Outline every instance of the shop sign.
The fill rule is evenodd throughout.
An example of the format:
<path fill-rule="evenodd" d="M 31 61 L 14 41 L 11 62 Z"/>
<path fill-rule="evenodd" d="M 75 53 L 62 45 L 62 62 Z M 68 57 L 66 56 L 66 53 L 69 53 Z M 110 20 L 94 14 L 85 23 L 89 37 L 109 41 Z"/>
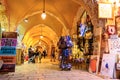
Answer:
<path fill-rule="evenodd" d="M 0 72 L 15 72 L 15 64 L 3 64 L 0 70 Z"/>
<path fill-rule="evenodd" d="M 17 43 L 17 39 L 13 38 L 2 38 L 1 42 L 1 46 L 12 46 L 16 47 Z"/>
<path fill-rule="evenodd" d="M 1 46 L 0 55 L 0 61 L 1 63 L 0 68 L 0 72 L 14 72 L 15 71 L 16 57 L 16 52 L 17 38 L 17 33 L 15 32 L 2 32 Z"/>
<path fill-rule="evenodd" d="M 2 38 L 12 38 L 17 39 L 17 33 L 15 32 L 2 32 Z"/>
<path fill-rule="evenodd" d="M 16 54 L 16 47 L 3 46 L 2 46 L 0 51 L 0 55 L 10 55 L 15 56 Z"/>
<path fill-rule="evenodd" d="M 0 56 L 0 59 L 2 59 L 4 63 L 9 64 L 13 64 L 17 61 L 16 60 L 14 56 Z"/>
<path fill-rule="evenodd" d="M 112 4 L 103 3 L 99 3 L 98 8 L 98 13 L 99 11 L 98 16 L 100 18 L 112 18 Z"/>
<path fill-rule="evenodd" d="M 16 60 L 14 56 L 0 56 L 0 59 L 4 62 L 1 62 L 0 67 L 0 72 L 14 72 L 15 70 L 15 66 Z"/>

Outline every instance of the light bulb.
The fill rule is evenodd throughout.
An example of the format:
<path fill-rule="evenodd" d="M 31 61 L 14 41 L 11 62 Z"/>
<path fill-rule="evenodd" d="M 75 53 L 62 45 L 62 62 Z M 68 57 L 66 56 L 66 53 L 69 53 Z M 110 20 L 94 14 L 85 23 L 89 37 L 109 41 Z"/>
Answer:
<path fill-rule="evenodd" d="M 41 18 L 44 20 L 46 17 L 46 13 L 44 12 L 41 14 Z"/>
<path fill-rule="evenodd" d="M 38 43 L 41 44 L 41 42 Z"/>
<path fill-rule="evenodd" d="M 23 21 L 27 23 L 28 21 L 28 19 L 26 19 Z"/>
<path fill-rule="evenodd" d="M 42 34 L 40 37 L 41 38 L 43 38 Z"/>
<path fill-rule="evenodd" d="M 2 31 L 5 31 L 5 28 L 2 28 Z"/>

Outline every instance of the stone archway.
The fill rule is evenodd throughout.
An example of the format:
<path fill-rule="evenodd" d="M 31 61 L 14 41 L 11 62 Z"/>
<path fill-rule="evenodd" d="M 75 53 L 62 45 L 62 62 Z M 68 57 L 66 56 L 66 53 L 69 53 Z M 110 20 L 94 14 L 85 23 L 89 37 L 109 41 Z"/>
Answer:
<path fill-rule="evenodd" d="M 80 18 L 82 14 L 81 15 L 81 10 L 83 13 L 84 10 L 87 11 L 87 12 L 89 15 L 94 27 L 102 26 L 101 25 L 100 23 L 99 25 L 98 12 L 98 4 L 97 3 L 92 1 L 93 0 L 72 0 L 83 7 L 81 7 L 79 8 L 77 14 L 76 12 L 76 17 L 75 15 L 74 20 L 72 28 L 70 31 L 71 31 L 71 35 L 75 33 L 76 33 L 76 27 L 78 19 Z M 104 24 L 104 21 L 99 20 L 103 23 L 101 24 Z M 94 30 L 95 32 L 95 29 Z"/>

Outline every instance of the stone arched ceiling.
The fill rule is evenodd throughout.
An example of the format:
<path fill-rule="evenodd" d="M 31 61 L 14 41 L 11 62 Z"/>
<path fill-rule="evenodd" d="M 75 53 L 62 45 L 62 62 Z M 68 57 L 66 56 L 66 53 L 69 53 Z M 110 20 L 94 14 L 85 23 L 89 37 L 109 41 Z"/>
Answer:
<path fill-rule="evenodd" d="M 23 41 L 26 40 L 25 43 L 28 44 L 31 42 L 31 44 L 35 43 L 38 36 L 39 38 L 40 34 L 38 31 L 38 28 L 34 28 L 39 25 L 41 26 L 38 27 L 42 26 L 40 24 L 43 24 L 48 27 L 46 28 L 44 28 L 43 35 L 44 36 L 49 40 L 48 42 L 50 42 L 55 38 L 53 36 L 54 33 L 57 37 L 57 39 L 54 40 L 57 40 L 58 38 L 62 33 L 66 34 L 64 35 L 68 34 L 68 30 L 70 32 L 72 28 L 74 29 L 75 26 L 73 27 L 75 21 L 76 16 L 78 13 L 78 9 L 79 11 L 80 7 L 83 7 L 80 13 L 80 14 L 83 13 L 84 9 L 89 13 L 90 13 L 90 17 L 94 20 L 92 21 L 97 21 L 96 13 L 94 14 L 95 11 L 94 11 L 96 7 L 94 7 L 94 3 L 91 2 L 94 0 L 45 0 L 45 9 L 47 16 L 45 20 L 42 20 L 41 18 L 41 14 L 43 10 L 43 0 L 1 0 L 5 2 L 4 3 L 6 8 L 6 14 L 8 18 L 9 22 L 10 31 L 16 31 L 18 28 L 22 30 L 20 30 L 20 34 L 26 35 L 23 37 Z M 27 17 L 28 21 L 26 24 L 24 21 Z M 34 39 L 32 35 L 36 35 L 37 37 L 35 38 Z M 51 34 L 53 35 L 52 37 L 50 37 L 48 36 Z M 26 39 L 30 38 L 29 41 Z M 29 34 L 32 33 L 34 34 Z M 47 30 L 47 34 L 46 32 Z M 61 31 L 65 31 L 63 32 Z M 32 43 L 31 41 L 32 39 Z M 80 18 L 80 15 L 79 16 Z M 51 31 L 48 31 L 49 30 Z"/>
<path fill-rule="evenodd" d="M 30 1 L 26 0 L 6 0 L 7 8 L 8 12 L 7 10 L 7 13 L 10 18 L 10 22 L 11 26 L 10 24 L 11 30 L 17 29 L 14 27 L 17 27 L 18 23 L 20 23 L 24 18 L 28 18 L 29 17 L 34 16 L 34 14 L 38 14 L 39 12 L 39 15 L 41 15 L 43 8 L 43 0 L 28 0 Z M 45 5 L 45 10 L 49 16 L 50 14 L 50 13 L 54 16 L 56 16 L 56 18 L 60 19 L 63 24 L 68 28 L 72 27 L 73 19 L 76 14 L 77 11 L 80 6 L 81 5 L 77 4 L 71 0 L 63 0 L 65 1 L 61 0 L 57 1 L 58 0 L 46 0 Z M 39 17 L 40 19 L 40 16 L 38 17 L 36 19 L 37 21 Z M 48 23 L 49 25 L 49 22 Z"/>
<path fill-rule="evenodd" d="M 23 40 L 23 42 L 27 45 L 34 45 L 40 41 L 43 41 L 48 44 L 52 44 L 52 42 L 57 43 L 58 39 L 58 37 L 56 33 L 54 32 L 56 31 L 54 31 L 49 27 L 42 24 L 40 25 L 38 25 L 33 27 L 28 31 L 27 32 L 24 37 Z M 43 37 L 44 38 L 40 38 L 41 34 Z M 56 45 L 56 44 L 55 43 L 55 45 Z"/>

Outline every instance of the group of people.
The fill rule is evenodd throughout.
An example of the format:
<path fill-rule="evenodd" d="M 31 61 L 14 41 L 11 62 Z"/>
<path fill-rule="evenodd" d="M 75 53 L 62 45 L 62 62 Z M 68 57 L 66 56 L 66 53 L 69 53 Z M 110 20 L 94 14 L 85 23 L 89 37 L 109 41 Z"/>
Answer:
<path fill-rule="evenodd" d="M 30 46 L 28 50 L 28 63 L 32 62 L 33 63 L 37 62 L 40 63 L 41 63 L 42 56 L 43 57 L 45 58 L 47 54 L 46 51 L 47 50 L 42 50 L 42 47 L 36 48 L 36 50 L 33 50 L 32 46 Z"/>

